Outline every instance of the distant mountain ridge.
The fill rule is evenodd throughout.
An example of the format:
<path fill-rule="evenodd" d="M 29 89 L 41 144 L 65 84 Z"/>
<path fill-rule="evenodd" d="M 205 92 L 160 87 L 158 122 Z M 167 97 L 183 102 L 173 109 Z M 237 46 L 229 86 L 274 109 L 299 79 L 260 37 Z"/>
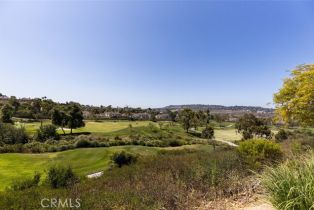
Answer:
<path fill-rule="evenodd" d="M 205 110 L 209 109 L 211 111 L 225 110 L 240 111 L 244 111 L 259 112 L 257 111 L 266 112 L 270 112 L 270 113 L 274 112 L 274 109 L 270 108 L 266 108 L 258 106 L 232 106 L 214 105 L 196 104 L 189 104 L 185 105 L 171 105 L 161 108 L 163 109 L 178 110 L 187 108 L 195 110 Z"/>

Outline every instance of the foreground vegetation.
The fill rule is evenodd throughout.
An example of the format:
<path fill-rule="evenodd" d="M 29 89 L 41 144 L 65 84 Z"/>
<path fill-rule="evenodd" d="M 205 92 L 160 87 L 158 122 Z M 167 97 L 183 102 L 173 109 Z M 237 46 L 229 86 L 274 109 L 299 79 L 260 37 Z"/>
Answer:
<path fill-rule="evenodd" d="M 314 209 L 314 178 L 313 174 L 314 168 L 314 154 L 311 153 L 303 157 L 296 157 L 287 161 L 276 168 L 268 167 L 265 171 L 262 177 L 262 182 L 267 192 L 268 198 L 277 209 Z"/>
<path fill-rule="evenodd" d="M 195 148 L 164 150 L 155 151 L 155 155 L 143 156 L 139 156 L 136 163 L 119 167 L 113 167 L 109 170 L 105 171 L 104 176 L 94 180 L 83 180 L 72 187 L 53 189 L 47 185 L 43 184 L 38 187 L 33 187 L 20 191 L 12 191 L 10 190 L 0 194 L 0 205 L 6 208 L 17 209 L 21 208 L 28 209 L 35 209 L 40 208 L 40 201 L 42 197 L 75 198 L 80 198 L 82 202 L 81 209 L 158 209 L 162 208 L 171 209 L 190 209 L 191 206 L 197 206 L 205 199 L 215 199 L 225 196 L 230 197 L 246 190 L 242 180 L 250 174 L 246 165 L 242 165 L 235 150 L 222 147 L 214 151 L 208 147 L 201 147 Z"/>
<path fill-rule="evenodd" d="M 154 155 L 160 150 L 159 148 L 136 146 L 116 146 L 118 147 L 102 148 L 86 148 L 61 152 L 36 154 L 21 154 L 17 153 L 11 154 L 0 154 L 0 190 L 3 190 L 11 184 L 13 180 L 15 180 L 28 177 L 28 178 L 32 177 L 35 171 L 42 173 L 51 165 L 56 164 L 70 165 L 74 171 L 76 173 L 80 176 L 85 176 L 94 172 L 108 169 L 111 163 L 110 158 L 115 152 L 122 151 L 128 151 L 141 156 Z M 198 145 L 186 146 L 189 148 L 202 148 L 202 147 L 210 149 L 209 147 Z M 165 148 L 166 151 L 169 148 Z"/>
<path fill-rule="evenodd" d="M 139 146 L 115 146 L 117 147 L 103 148 L 85 148 L 61 152 L 36 154 L 21 154 L 17 153 L 11 154 L 0 154 L 0 172 L 1 170 L 0 182 L 1 190 L 10 185 L 13 180 L 30 177 L 36 172 L 43 173 L 50 165 L 57 164 L 70 165 L 74 171 L 76 173 L 80 176 L 85 176 L 94 172 L 109 169 L 111 162 L 111 156 L 116 152 L 125 151 L 142 156 L 154 156 L 158 151 L 176 149 L 176 148 L 159 148 Z M 193 149 L 197 149 L 202 151 L 211 149 L 210 146 L 202 145 L 188 145 L 177 148 L 178 149 L 183 149 L 188 148 Z"/>

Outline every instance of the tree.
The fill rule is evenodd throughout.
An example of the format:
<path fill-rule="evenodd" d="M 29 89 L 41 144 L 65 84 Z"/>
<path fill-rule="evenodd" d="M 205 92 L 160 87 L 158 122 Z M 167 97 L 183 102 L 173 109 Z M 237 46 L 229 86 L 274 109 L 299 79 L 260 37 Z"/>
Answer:
<path fill-rule="evenodd" d="M 283 86 L 278 93 L 274 94 L 274 101 L 276 105 L 276 112 L 277 116 L 289 124 L 291 122 L 295 121 L 299 122 L 302 126 L 314 126 L 314 63 L 309 65 L 303 65 L 299 66 L 294 70 L 292 70 L 290 77 L 284 80 Z"/>
<path fill-rule="evenodd" d="M 193 126 L 196 131 L 200 122 L 198 117 L 198 113 L 197 113 L 193 111 L 191 114 L 191 122 L 192 128 Z"/>
<path fill-rule="evenodd" d="M 72 133 L 72 129 L 78 128 L 80 127 L 84 127 L 85 125 L 85 124 L 83 120 L 83 114 L 81 108 L 76 104 L 72 104 L 70 107 L 70 109 L 68 115 L 67 127 L 71 129 L 71 135 Z"/>
<path fill-rule="evenodd" d="M 167 112 L 171 121 L 174 122 L 176 122 L 177 112 L 175 111 L 167 110 Z"/>
<path fill-rule="evenodd" d="M 37 119 L 40 117 L 41 109 L 41 99 L 37 98 L 35 98 L 31 103 L 31 111 L 34 118 Z"/>
<path fill-rule="evenodd" d="M 55 104 L 52 100 L 44 98 L 42 98 L 41 105 L 41 112 L 42 116 L 46 118 L 47 117 L 49 118 L 50 115 L 55 105 Z"/>
<path fill-rule="evenodd" d="M 198 120 L 198 125 L 206 125 L 207 119 L 207 117 L 205 113 L 203 112 L 205 111 L 200 110 L 197 112 L 196 113 Z"/>
<path fill-rule="evenodd" d="M 5 104 L 1 109 L 0 120 L 1 122 L 6 123 L 12 123 L 12 118 L 11 120 L 13 113 L 13 107 L 7 104 Z"/>
<path fill-rule="evenodd" d="M 51 115 L 52 123 L 53 125 L 60 126 L 64 134 L 65 134 L 64 127 L 66 127 L 68 122 L 68 117 L 64 112 L 57 110 L 59 109 L 54 109 L 52 112 L 52 117 Z"/>
<path fill-rule="evenodd" d="M 209 124 L 209 123 L 212 118 L 212 114 L 211 116 L 210 111 L 208 108 L 206 111 L 206 116 L 205 114 L 206 119 L 206 123 L 205 121 L 206 125 Z"/>
<path fill-rule="evenodd" d="M 179 115 L 180 115 L 180 120 L 184 129 L 185 129 L 188 134 L 189 129 L 192 127 L 192 123 L 193 111 L 190 109 L 185 109 L 181 111 Z"/>
<path fill-rule="evenodd" d="M 203 130 L 201 135 L 203 139 L 204 138 L 205 138 L 209 140 L 209 141 L 213 139 L 214 137 L 214 128 L 211 126 L 206 125 L 205 129 Z M 216 146 L 214 141 L 213 140 L 213 145 L 215 151 L 215 146 Z"/>
<path fill-rule="evenodd" d="M 255 136 L 269 138 L 271 137 L 271 132 L 269 128 L 265 123 L 263 120 L 259 119 L 252 114 L 244 114 L 246 115 L 242 116 L 236 124 L 236 128 L 239 133 L 242 133 L 243 139 L 249 139 L 254 137 Z"/>
<path fill-rule="evenodd" d="M 20 104 L 16 97 L 15 96 L 11 96 L 9 100 L 9 104 L 13 107 L 14 111 L 15 114 L 17 112 L 20 105 Z"/>

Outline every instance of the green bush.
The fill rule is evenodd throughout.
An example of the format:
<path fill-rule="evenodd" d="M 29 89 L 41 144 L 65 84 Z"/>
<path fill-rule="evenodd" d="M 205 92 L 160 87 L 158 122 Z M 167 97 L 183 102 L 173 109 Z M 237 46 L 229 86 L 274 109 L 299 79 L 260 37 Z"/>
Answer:
<path fill-rule="evenodd" d="M 136 162 L 137 158 L 138 157 L 133 154 L 129 153 L 128 153 L 124 151 L 120 152 L 118 152 L 114 153 L 112 157 L 112 161 L 119 167 L 122 167 L 124 165 L 130 165 L 132 163 Z"/>
<path fill-rule="evenodd" d="M 288 131 L 287 133 L 284 129 L 280 129 L 276 135 L 275 134 L 275 139 L 278 141 L 282 141 L 288 139 Z"/>
<path fill-rule="evenodd" d="M 39 173 L 35 173 L 33 178 L 31 179 L 17 180 L 13 182 L 10 188 L 10 190 L 14 190 L 15 191 L 19 190 L 23 190 L 33 187 L 38 186 L 38 185 L 40 181 L 40 177 L 41 177 Z"/>
<path fill-rule="evenodd" d="M 56 140 L 60 139 L 59 134 L 58 134 L 55 126 L 53 125 L 43 125 L 37 130 L 34 138 L 38 141 L 43 142 L 50 139 Z"/>
<path fill-rule="evenodd" d="M 23 150 L 24 152 L 39 153 L 46 152 L 48 149 L 49 147 L 50 146 L 44 143 L 38 142 L 31 142 L 23 145 Z"/>
<path fill-rule="evenodd" d="M 119 136 L 115 136 L 114 139 L 117 140 L 121 140 L 123 139 Z"/>
<path fill-rule="evenodd" d="M 51 187 L 52 188 L 61 188 L 71 186 L 77 182 L 78 182 L 78 178 L 77 177 L 72 170 L 71 167 L 57 166 L 51 166 L 48 171 L 46 179 L 46 181 Z"/>
<path fill-rule="evenodd" d="M 176 147 L 184 145 L 184 142 L 182 140 L 172 139 L 174 140 L 169 140 L 169 146 L 174 147 Z"/>
<path fill-rule="evenodd" d="M 76 147 L 79 148 L 84 148 L 91 147 L 91 142 L 89 140 L 81 139 L 82 140 L 78 140 L 76 143 Z"/>
<path fill-rule="evenodd" d="M 282 152 L 280 148 L 279 144 L 273 142 L 269 140 L 261 139 L 255 139 L 253 140 L 247 140 L 243 142 L 240 143 L 239 147 L 237 147 L 237 151 L 241 159 L 247 164 L 256 169 L 260 167 L 262 163 L 273 163 L 280 159 L 282 156 Z"/>
<path fill-rule="evenodd" d="M 0 153 L 20 153 L 24 151 L 24 149 L 25 143 L 24 145 L 22 144 L 14 144 L 12 145 L 4 145 L 1 147 L 0 148 Z"/>
<path fill-rule="evenodd" d="M 24 144 L 28 142 L 28 137 L 26 133 L 24 128 L 17 128 L 13 125 L 9 124 L 0 123 L 0 144 L 17 144 L 19 143 Z"/>
<path fill-rule="evenodd" d="M 211 139 L 214 137 L 214 128 L 211 126 L 206 125 L 205 129 L 202 131 L 201 136 L 202 138 Z"/>
<path fill-rule="evenodd" d="M 262 184 L 266 190 L 269 199 L 272 203 L 277 209 L 292 209 L 305 210 L 314 208 L 314 178 L 313 174 L 314 170 L 314 154 L 312 153 L 306 157 L 290 160 L 286 162 L 275 168 L 268 167 L 265 171 L 261 178 Z"/>

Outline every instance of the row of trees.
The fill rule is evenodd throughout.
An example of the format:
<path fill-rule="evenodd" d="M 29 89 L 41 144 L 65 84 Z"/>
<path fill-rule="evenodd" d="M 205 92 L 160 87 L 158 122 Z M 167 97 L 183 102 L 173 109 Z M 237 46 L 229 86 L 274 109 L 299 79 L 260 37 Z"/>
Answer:
<path fill-rule="evenodd" d="M 265 138 L 270 139 L 272 135 L 271 131 L 269 127 L 267 124 L 266 120 L 258 118 L 252 114 L 246 114 L 242 116 L 236 124 L 235 126 L 238 132 L 242 134 L 243 139 L 250 139 L 254 137 L 261 137 Z"/>
<path fill-rule="evenodd" d="M 36 119 L 40 119 L 43 118 L 47 119 L 52 118 L 52 124 L 56 125 L 61 127 L 64 133 L 64 127 L 71 129 L 71 135 L 73 129 L 85 126 L 83 119 L 83 114 L 81 106 L 77 103 L 71 102 L 64 104 L 57 104 L 48 99 L 43 98 L 41 99 L 35 99 L 30 103 L 30 107 L 32 107 L 32 112 Z M 4 104 L 0 110 L 0 122 L 5 123 L 13 123 L 12 118 L 16 113 L 20 110 L 21 104 L 15 97 L 11 97 L 8 103 Z"/>
<path fill-rule="evenodd" d="M 183 127 L 186 131 L 188 134 L 189 130 L 189 129 L 194 128 L 194 132 L 198 130 L 196 129 L 201 126 L 205 126 L 201 133 L 201 137 L 206 139 L 211 140 L 214 138 L 214 129 L 213 127 L 209 125 L 210 120 L 212 120 L 213 116 L 211 115 L 209 110 L 205 111 L 205 112 L 201 110 L 197 111 L 194 111 L 190 109 L 183 109 L 179 114 L 180 121 Z M 214 150 L 215 148 L 215 142 L 213 142 Z"/>
<path fill-rule="evenodd" d="M 10 109 L 10 115 L 16 117 L 24 118 L 41 119 L 46 119 L 50 117 L 51 111 L 57 104 L 51 100 L 46 98 L 46 97 L 41 98 L 29 99 L 18 99 L 14 96 L 11 96 L 8 100 L 4 101 L 3 99 L 2 101 L 2 105 L 0 104 L 1 105 L 3 109 L 5 107 Z"/>
<path fill-rule="evenodd" d="M 39 129 L 36 132 L 34 139 L 35 140 L 43 142 L 49 139 L 59 139 L 59 136 L 56 130 L 57 126 L 62 128 L 65 135 L 64 127 L 71 129 L 71 135 L 73 129 L 85 126 L 83 119 L 83 114 L 80 105 L 76 103 L 70 103 L 65 106 L 55 106 L 51 113 L 52 125 L 41 125 Z M 11 118 L 14 111 L 14 107 L 9 104 L 5 104 L 1 109 L 0 116 L 0 145 L 7 144 L 23 144 L 28 143 L 29 139 L 23 127 L 19 128 L 15 127 Z"/>

